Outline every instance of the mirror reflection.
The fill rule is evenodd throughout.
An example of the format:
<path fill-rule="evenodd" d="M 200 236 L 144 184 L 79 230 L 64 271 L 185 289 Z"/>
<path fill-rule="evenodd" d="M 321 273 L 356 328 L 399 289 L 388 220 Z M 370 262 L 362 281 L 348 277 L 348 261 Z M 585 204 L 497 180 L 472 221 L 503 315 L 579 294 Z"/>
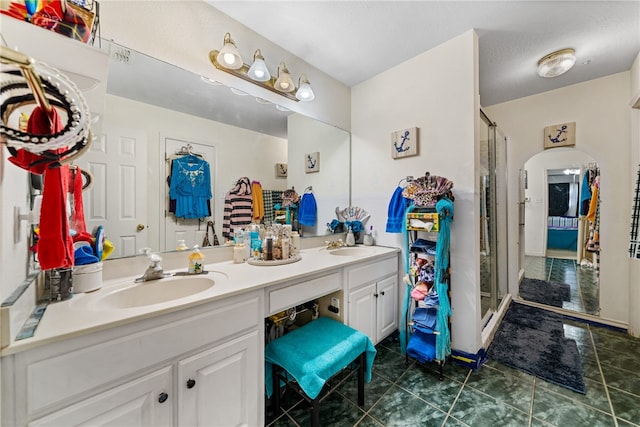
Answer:
<path fill-rule="evenodd" d="M 271 221 L 294 222 L 303 237 L 326 234 L 326 224 L 335 218 L 335 209 L 350 206 L 350 134 L 345 131 L 275 105 L 122 46 L 104 42 L 111 52 L 105 109 L 98 123 L 101 137 L 94 140 L 90 151 L 77 163 L 95 177 L 92 188 L 84 193 L 85 217 L 88 230 L 103 224 L 108 239 L 115 247 L 111 258 L 138 255 L 141 248 L 148 247 L 153 251 L 172 251 L 183 243 L 190 247 L 208 242 L 214 245 L 214 234 L 220 244 L 224 244 L 225 198 L 243 177 L 258 185 L 264 194 L 274 195 L 260 220 L 267 224 Z M 205 197 L 204 203 L 185 216 L 184 204 L 177 212 L 171 193 L 172 170 L 176 159 L 203 170 L 193 182 L 198 197 Z M 282 210 L 276 195 L 291 189 L 301 196 L 306 192 L 312 192 L 317 204 L 316 221 L 298 225 L 295 211 Z M 311 157 L 317 166 L 310 171 L 307 164 Z M 207 179 L 204 179 L 204 164 L 208 168 Z"/>
<path fill-rule="evenodd" d="M 571 148 L 558 148 L 536 154 L 525 163 L 526 176 L 525 197 L 525 279 L 520 291 L 522 298 L 545 304 L 592 315 L 599 315 L 599 206 L 600 202 L 599 187 L 599 171 L 596 160 L 581 151 Z"/>

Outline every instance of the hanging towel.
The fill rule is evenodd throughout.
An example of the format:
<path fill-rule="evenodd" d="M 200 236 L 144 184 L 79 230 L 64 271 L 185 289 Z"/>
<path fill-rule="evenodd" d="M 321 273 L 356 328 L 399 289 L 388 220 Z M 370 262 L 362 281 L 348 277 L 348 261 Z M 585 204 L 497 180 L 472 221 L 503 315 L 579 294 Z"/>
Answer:
<path fill-rule="evenodd" d="M 388 206 L 388 217 L 386 225 L 386 232 L 393 233 L 402 233 L 402 225 L 404 218 L 405 210 L 407 205 L 406 200 L 403 196 L 403 187 L 398 186 L 394 192 Z"/>
<path fill-rule="evenodd" d="M 314 226 L 316 222 L 317 212 L 317 204 L 313 193 L 304 193 L 301 199 L 299 207 L 298 219 L 300 224 L 306 226 Z"/>
<path fill-rule="evenodd" d="M 635 192 L 633 196 L 632 206 L 633 206 L 631 221 L 629 255 L 631 258 L 640 259 L 640 164 L 638 168 L 637 178 Z"/>
<path fill-rule="evenodd" d="M 82 233 L 86 233 L 86 228 L 83 205 L 82 188 L 82 173 L 81 168 L 77 167 L 71 171 L 71 177 L 72 183 L 70 189 L 73 194 L 73 208 L 71 214 L 71 219 L 70 223 L 71 229 L 75 230 L 75 235 L 79 235 Z"/>
<path fill-rule="evenodd" d="M 66 208 L 67 197 L 69 186 L 69 168 L 67 165 L 44 170 L 44 184 L 41 210 L 39 238 L 37 246 L 38 259 L 42 270 L 47 270 L 57 268 L 71 268 L 74 264 L 74 252 Z M 28 132 L 39 135 L 53 134 L 62 130 L 63 125 L 56 109 L 52 109 L 51 115 L 48 117 L 46 112 L 39 107 L 35 107 L 28 121 Z M 50 117 L 52 124 L 48 123 Z"/>
<path fill-rule="evenodd" d="M 252 193 L 253 213 L 253 220 L 258 223 L 262 222 L 265 212 L 265 208 L 262 187 L 259 181 L 253 181 L 251 195 Z"/>
<path fill-rule="evenodd" d="M 581 186 L 580 195 L 580 215 L 585 217 L 588 213 L 590 204 L 591 194 L 589 179 L 589 175 L 590 173 L 588 169 L 584 174 Z"/>

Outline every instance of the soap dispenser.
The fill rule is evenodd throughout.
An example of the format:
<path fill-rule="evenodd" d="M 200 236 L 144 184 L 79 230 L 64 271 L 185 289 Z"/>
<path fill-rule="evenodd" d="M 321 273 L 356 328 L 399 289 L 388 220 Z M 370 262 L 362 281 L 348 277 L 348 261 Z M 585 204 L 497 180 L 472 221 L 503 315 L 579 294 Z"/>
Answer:
<path fill-rule="evenodd" d="M 199 274 L 203 273 L 203 266 L 204 256 L 199 250 L 199 246 L 194 244 L 193 250 L 189 256 L 188 274 Z"/>
<path fill-rule="evenodd" d="M 346 246 L 352 247 L 350 246 L 355 246 L 355 237 L 354 235 L 351 226 L 350 228 L 349 226 L 348 231 L 346 238 Z"/>
<path fill-rule="evenodd" d="M 363 244 L 366 246 L 370 246 L 374 245 L 374 239 L 373 230 L 373 226 L 370 226 L 369 232 L 365 234 L 363 241 Z"/>

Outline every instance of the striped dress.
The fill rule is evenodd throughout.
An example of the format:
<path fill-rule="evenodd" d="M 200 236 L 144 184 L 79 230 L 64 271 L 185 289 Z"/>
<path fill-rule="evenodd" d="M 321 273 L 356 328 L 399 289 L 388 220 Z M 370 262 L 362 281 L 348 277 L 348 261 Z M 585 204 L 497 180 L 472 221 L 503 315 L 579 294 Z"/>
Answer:
<path fill-rule="evenodd" d="M 233 233 L 236 229 L 244 228 L 251 223 L 253 219 L 251 181 L 246 177 L 242 177 L 237 182 L 235 186 L 226 194 L 225 199 L 223 221 L 223 229 L 222 234 L 225 239 L 232 239 Z"/>

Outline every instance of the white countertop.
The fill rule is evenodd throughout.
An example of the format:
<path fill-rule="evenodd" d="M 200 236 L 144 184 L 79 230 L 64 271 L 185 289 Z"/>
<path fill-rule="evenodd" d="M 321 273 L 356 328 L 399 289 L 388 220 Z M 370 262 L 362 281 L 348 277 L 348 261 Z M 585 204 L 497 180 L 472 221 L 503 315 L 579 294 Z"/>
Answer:
<path fill-rule="evenodd" d="M 246 263 L 236 264 L 230 261 L 207 264 L 204 269 L 210 274 L 199 276 L 181 276 L 188 280 L 193 277 L 200 277 L 214 279 L 214 285 L 203 291 L 181 298 L 149 305 L 144 305 L 128 308 L 100 308 L 100 301 L 106 296 L 126 288 L 150 286 L 159 281 L 154 281 L 139 283 L 134 282 L 139 275 L 105 281 L 101 289 L 88 293 L 74 294 L 72 299 L 48 305 L 33 337 L 16 341 L 2 350 L 0 357 L 55 342 L 176 311 L 243 293 L 325 272 L 367 260 L 372 260 L 397 252 L 399 249 L 380 246 L 357 246 L 365 250 L 349 255 L 337 256 L 322 246 L 301 251 L 301 261 L 283 265 L 256 266 Z M 178 279 L 177 275 L 175 278 L 160 279 L 160 281 L 170 281 Z M 167 271 L 173 274 L 184 270 Z"/>

